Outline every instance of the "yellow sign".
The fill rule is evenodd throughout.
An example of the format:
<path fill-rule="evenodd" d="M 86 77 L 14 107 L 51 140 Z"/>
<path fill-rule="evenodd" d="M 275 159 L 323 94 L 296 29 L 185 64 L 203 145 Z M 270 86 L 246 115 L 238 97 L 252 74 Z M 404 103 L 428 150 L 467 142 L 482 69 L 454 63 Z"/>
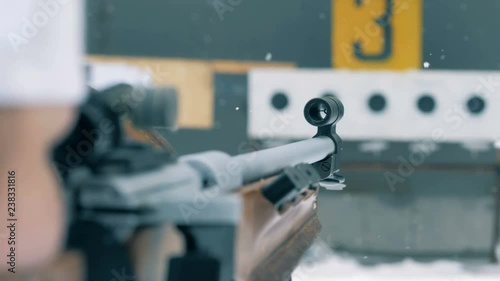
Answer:
<path fill-rule="evenodd" d="M 389 69 L 394 70 L 413 69 L 421 67 L 422 47 L 422 0 L 332 0 L 332 25 L 332 57 L 333 67 L 355 69 Z"/>

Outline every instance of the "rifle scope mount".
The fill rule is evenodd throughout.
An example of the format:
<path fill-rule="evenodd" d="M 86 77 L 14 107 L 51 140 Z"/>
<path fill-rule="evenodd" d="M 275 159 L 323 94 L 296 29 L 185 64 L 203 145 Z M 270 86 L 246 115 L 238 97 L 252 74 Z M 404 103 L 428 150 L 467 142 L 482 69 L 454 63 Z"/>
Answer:
<path fill-rule="evenodd" d="M 304 116 L 307 122 L 317 128 L 317 134 L 312 138 L 327 138 L 331 139 L 334 145 L 334 150 L 325 158 L 317 162 L 309 164 L 305 163 L 301 163 L 292 167 L 287 167 L 278 175 L 276 179 L 263 189 L 262 193 L 269 201 L 275 205 L 280 213 L 285 212 L 288 208 L 297 204 L 304 199 L 309 197 L 318 191 L 320 186 L 330 190 L 342 190 L 345 186 L 344 181 L 344 177 L 336 173 L 340 170 L 339 156 L 342 146 L 342 141 L 336 132 L 336 124 L 340 121 L 344 114 L 344 107 L 341 101 L 333 96 L 323 96 L 325 97 L 311 99 L 304 107 Z"/>

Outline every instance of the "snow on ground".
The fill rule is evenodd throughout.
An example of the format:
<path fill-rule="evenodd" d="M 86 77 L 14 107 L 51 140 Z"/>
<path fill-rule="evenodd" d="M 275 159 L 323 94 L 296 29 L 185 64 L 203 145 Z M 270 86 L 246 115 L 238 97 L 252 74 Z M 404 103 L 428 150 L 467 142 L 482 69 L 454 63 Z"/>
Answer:
<path fill-rule="evenodd" d="M 439 261 L 427 263 L 421 263 L 411 260 L 407 260 L 397 263 L 385 264 L 374 266 L 364 266 L 358 263 L 355 259 L 351 258 L 342 257 L 333 253 L 323 244 L 314 246 L 293 274 L 292 281 L 404 281 L 500 281 L 500 265 L 466 265 L 452 261 Z"/>

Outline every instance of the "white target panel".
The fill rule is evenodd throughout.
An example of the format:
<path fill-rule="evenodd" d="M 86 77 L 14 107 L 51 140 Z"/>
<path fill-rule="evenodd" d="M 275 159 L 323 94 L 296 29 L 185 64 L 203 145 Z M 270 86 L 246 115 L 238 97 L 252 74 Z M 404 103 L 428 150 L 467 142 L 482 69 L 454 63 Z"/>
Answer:
<path fill-rule="evenodd" d="M 303 116 L 303 108 L 309 99 L 327 94 L 333 94 L 343 102 L 345 109 L 344 117 L 337 127 L 339 134 L 346 140 L 405 140 L 432 139 L 437 142 L 492 141 L 500 139 L 500 72 L 472 71 L 410 71 L 404 72 L 325 70 L 313 69 L 256 69 L 249 72 L 249 136 L 258 139 L 279 138 L 298 139 L 311 137 L 317 130 L 306 122 Z"/>

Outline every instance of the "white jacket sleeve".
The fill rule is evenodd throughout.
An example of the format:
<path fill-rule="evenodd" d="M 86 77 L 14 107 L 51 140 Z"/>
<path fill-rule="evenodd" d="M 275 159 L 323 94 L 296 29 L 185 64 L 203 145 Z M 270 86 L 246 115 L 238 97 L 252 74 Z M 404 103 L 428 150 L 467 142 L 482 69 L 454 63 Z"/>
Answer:
<path fill-rule="evenodd" d="M 0 0 L 0 107 L 9 106 L 33 106 L 72 105 L 80 102 L 84 96 L 84 67 L 83 63 L 84 45 L 83 39 L 84 27 L 83 21 L 84 7 L 84 0 Z"/>

